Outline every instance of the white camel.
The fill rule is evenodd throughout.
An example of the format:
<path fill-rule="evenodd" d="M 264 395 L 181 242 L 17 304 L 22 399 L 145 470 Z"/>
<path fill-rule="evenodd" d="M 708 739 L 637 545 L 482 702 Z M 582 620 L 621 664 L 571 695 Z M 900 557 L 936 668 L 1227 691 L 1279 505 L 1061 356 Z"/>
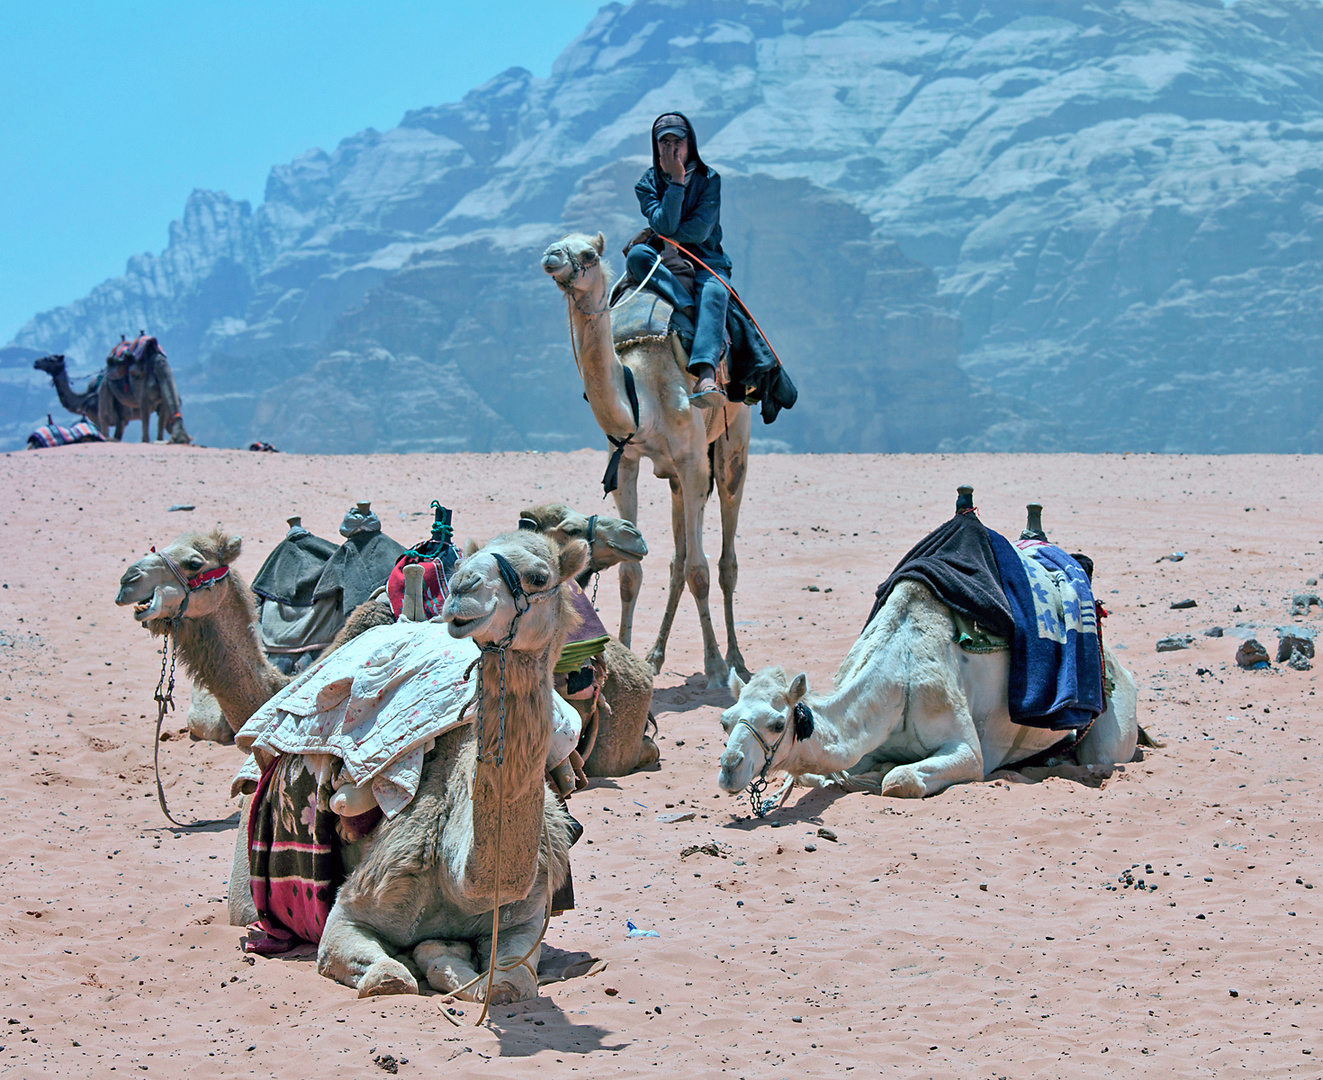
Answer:
<path fill-rule="evenodd" d="M 600 258 L 606 243 L 601 233 L 593 237 L 573 233 L 547 248 L 541 265 L 568 297 L 572 337 L 588 401 L 598 425 L 619 449 L 618 486 L 613 494 L 621 517 L 636 523 L 638 514 L 637 481 L 642 458 L 652 461 L 655 475 L 670 482 L 674 544 L 667 601 L 657 638 L 646 657 L 655 674 L 660 672 L 680 593 L 686 582 L 697 606 L 704 647 L 704 666 L 710 690 L 725 684 L 728 667 L 748 674 L 736 640 L 733 600 L 737 577 L 735 542 L 739 511 L 747 469 L 751 420 L 749 406 L 736 402 L 706 412 L 689 404 L 692 378 L 685 370 L 686 359 L 674 336 L 643 336 L 617 344 L 613 340 L 607 269 Z M 702 545 L 704 508 L 714 485 L 720 502 L 723 542 L 718 564 L 727 635 L 727 652 L 722 659 L 709 611 L 710 570 Z M 633 615 L 642 580 L 642 568 L 636 564 L 620 564 L 621 625 L 619 639 L 626 648 L 630 646 Z M 629 384 L 633 385 L 638 409 L 630 401 Z"/>
<path fill-rule="evenodd" d="M 1016 724 L 1008 712 L 1009 652 L 969 653 L 957 646 L 951 612 L 923 583 L 901 580 L 841 663 L 832 693 L 811 696 L 805 673 L 791 679 L 782 667 L 763 668 L 746 683 L 733 674 L 729 685 L 737 702 L 723 713 L 722 726 L 728 736 L 720 761 L 718 785 L 733 794 L 776 771 L 790 776 L 781 794 L 788 794 L 791 780 L 805 786 L 838 786 L 898 797 L 921 798 L 956 784 L 975 781 L 1060 743 L 1065 733 Z M 1104 648 L 1105 709 L 1073 750 L 1080 765 L 1107 766 L 1132 760 L 1137 742 L 1137 693 L 1132 675 Z"/>

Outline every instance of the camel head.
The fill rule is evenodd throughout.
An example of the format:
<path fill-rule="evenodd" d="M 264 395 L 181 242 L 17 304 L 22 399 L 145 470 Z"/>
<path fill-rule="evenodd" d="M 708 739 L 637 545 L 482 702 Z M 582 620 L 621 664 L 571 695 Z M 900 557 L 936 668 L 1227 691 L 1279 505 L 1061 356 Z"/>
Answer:
<path fill-rule="evenodd" d="M 65 358 L 63 354 L 51 354 L 33 361 L 33 368 L 51 375 L 55 375 L 65 369 Z"/>
<path fill-rule="evenodd" d="M 767 667 L 754 674 L 745 684 L 735 670 L 731 668 L 728 685 L 736 700 L 732 706 L 723 712 L 721 723 L 727 739 L 720 761 L 718 784 L 722 790 L 734 794 L 743 791 L 767 763 L 766 775 L 776 771 L 787 759 L 797 738 L 805 738 L 802 721 L 797 725 L 795 708 L 808 692 L 807 676 L 801 672 L 792 681 L 782 667 Z"/>
<path fill-rule="evenodd" d="M 550 536 L 562 544 L 569 539 L 581 539 L 588 543 L 590 550 L 589 562 L 580 576 L 585 577 L 623 562 L 640 562 L 649 550 L 637 527 L 625 519 L 601 515 L 585 516 L 562 504 L 550 504 L 521 511 L 518 526 Z"/>
<path fill-rule="evenodd" d="M 572 600 L 559 586 L 579 573 L 588 562 L 588 544 L 579 538 L 562 543 L 529 529 L 497 536 L 481 548 L 466 555 L 450 578 L 450 593 L 440 615 L 454 638 L 472 637 L 479 645 L 499 644 L 515 632 L 509 646 L 519 652 L 535 652 L 547 646 L 558 635 L 567 633 L 574 621 Z"/>
<path fill-rule="evenodd" d="M 541 265 L 561 289 L 574 299 L 595 301 L 594 309 L 604 307 L 608 275 L 601 260 L 606 241 L 600 232 L 592 237 L 579 233 L 572 233 L 549 246 L 542 257 Z"/>
<path fill-rule="evenodd" d="M 186 532 L 161 551 L 154 550 L 129 567 L 122 576 L 115 602 L 118 606 L 134 605 L 134 619 L 157 633 L 166 632 L 168 621 L 183 615 L 190 618 L 203 617 L 213 613 L 218 604 L 220 590 L 213 587 L 223 581 L 230 565 L 240 555 L 242 538 L 224 533 L 218 529 L 208 534 Z"/>

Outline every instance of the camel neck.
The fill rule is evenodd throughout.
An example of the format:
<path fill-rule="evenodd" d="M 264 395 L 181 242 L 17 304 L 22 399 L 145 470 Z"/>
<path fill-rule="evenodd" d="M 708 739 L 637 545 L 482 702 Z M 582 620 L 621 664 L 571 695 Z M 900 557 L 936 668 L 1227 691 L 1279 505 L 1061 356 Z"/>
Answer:
<path fill-rule="evenodd" d="M 635 432 L 636 425 L 626 390 L 623 366 L 615 352 L 609 311 L 602 310 L 605 306 L 605 290 L 600 284 L 583 296 L 572 296 L 569 303 L 570 319 L 586 396 L 598 424 L 606 434 L 621 438 Z"/>
<path fill-rule="evenodd" d="M 825 774 L 840 771 L 852 766 L 877 744 L 877 724 L 879 705 L 873 687 L 866 686 L 863 680 L 855 679 L 831 694 L 808 700 L 814 719 L 814 731 L 810 738 L 794 744 L 786 762 L 787 767 L 794 773 Z"/>
<path fill-rule="evenodd" d="M 479 749 L 488 756 L 498 753 L 502 700 L 505 715 L 502 775 L 492 765 L 478 765 L 472 808 L 474 827 L 466 877 L 482 888 L 494 872 L 497 817 L 500 813 L 503 851 L 501 899 L 503 903 L 524 896 L 536 870 L 536 856 L 543 822 L 544 777 L 551 733 L 550 720 L 554 706 L 549 649 L 535 654 L 510 650 L 506 652 L 503 696 L 498 654 L 483 654 L 483 744 Z M 532 853 L 533 860 L 517 857 Z"/>
<path fill-rule="evenodd" d="M 290 680 L 269 663 L 262 651 L 255 621 L 255 609 L 251 601 L 245 599 L 248 586 L 232 572 L 226 581 L 214 587 L 223 590 L 216 610 L 204 618 L 184 618 L 176 631 L 179 651 L 190 674 L 213 694 L 228 720 L 237 729 Z"/>

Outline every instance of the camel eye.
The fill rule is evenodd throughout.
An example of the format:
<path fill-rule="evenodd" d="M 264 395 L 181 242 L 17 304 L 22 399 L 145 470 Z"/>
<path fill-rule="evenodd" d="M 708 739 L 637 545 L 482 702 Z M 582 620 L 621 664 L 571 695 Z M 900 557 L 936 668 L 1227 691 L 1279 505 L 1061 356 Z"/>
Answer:
<path fill-rule="evenodd" d="M 195 571 L 201 570 L 204 564 L 204 560 L 198 556 L 192 556 L 184 562 L 188 569 Z"/>
<path fill-rule="evenodd" d="M 583 265 L 592 265 L 597 261 L 599 256 L 595 251 L 590 249 L 583 255 L 582 259 Z"/>
<path fill-rule="evenodd" d="M 536 571 L 529 574 L 529 582 L 534 587 L 540 589 L 547 585 L 549 578 L 547 574 L 541 571 Z"/>
<path fill-rule="evenodd" d="M 733 721 L 728 718 L 723 716 L 720 722 L 722 728 L 728 735 L 733 728 Z"/>

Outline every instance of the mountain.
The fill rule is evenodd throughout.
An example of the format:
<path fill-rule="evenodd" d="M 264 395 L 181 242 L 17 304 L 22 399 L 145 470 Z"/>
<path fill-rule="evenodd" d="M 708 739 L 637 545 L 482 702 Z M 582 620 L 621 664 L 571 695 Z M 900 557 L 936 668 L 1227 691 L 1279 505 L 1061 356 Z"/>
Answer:
<path fill-rule="evenodd" d="M 513 68 L 454 103 L 412 111 L 390 132 L 367 131 L 273 169 L 257 209 L 219 193 L 194 191 L 162 254 L 139 256 L 81 301 L 34 317 L 0 355 L 0 434 L 16 446 L 55 399 L 30 360 L 46 350 L 68 353 L 74 371 L 91 372 L 120 334 L 146 328 L 161 337 L 181 384 L 189 430 L 204 443 L 237 444 L 257 437 L 300 451 L 555 449 L 605 445 L 580 395 L 560 296 L 537 266 L 542 247 L 569 229 L 603 230 L 613 252 L 642 225 L 631 187 L 647 163 L 649 123 L 672 107 L 694 117 L 704 157 L 724 175 L 723 222 L 739 288 L 801 388 L 800 405 L 753 433 L 761 450 L 992 450 L 1323 451 L 1323 6 L 1316 0 L 925 0 L 642 0 L 604 7 L 543 80 Z"/>

